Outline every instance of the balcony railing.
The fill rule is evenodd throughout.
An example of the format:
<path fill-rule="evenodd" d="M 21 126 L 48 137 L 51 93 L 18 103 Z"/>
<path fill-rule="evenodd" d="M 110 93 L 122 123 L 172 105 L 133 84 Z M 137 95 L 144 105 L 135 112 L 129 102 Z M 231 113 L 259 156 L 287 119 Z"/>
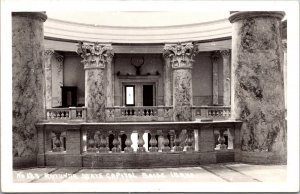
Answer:
<path fill-rule="evenodd" d="M 46 109 L 46 119 L 50 121 L 63 121 L 61 122 L 70 121 L 85 121 L 86 119 L 86 108 L 84 107 L 71 107 L 67 108 L 54 108 Z"/>
<path fill-rule="evenodd" d="M 225 120 L 230 118 L 231 116 L 231 107 L 229 106 L 193 106 L 192 111 L 193 116 L 193 120 L 198 120 L 196 119 L 205 120 Z"/>
<path fill-rule="evenodd" d="M 173 121 L 172 114 L 173 116 L 173 107 L 169 106 L 147 106 L 125 107 L 116 106 L 114 107 L 106 107 L 105 111 L 106 117 L 106 122 L 139 121 Z M 86 121 L 86 113 L 87 109 L 84 107 L 71 107 L 67 108 L 54 108 L 46 109 L 47 121 L 59 121 L 63 122 L 82 121 Z M 193 120 L 225 120 L 230 118 L 231 114 L 230 107 L 226 106 L 193 106 L 192 109 Z"/>
<path fill-rule="evenodd" d="M 214 122 L 134 122 L 112 123 L 75 123 L 71 124 L 53 123 L 43 123 L 37 124 L 38 132 L 38 144 L 39 148 L 38 161 L 39 165 L 48 166 L 77 166 L 90 167 L 119 168 L 128 167 L 133 168 L 163 166 L 178 166 L 197 165 L 205 163 L 228 162 L 235 162 L 235 153 L 240 150 L 240 130 L 241 122 L 235 121 L 216 121 Z"/>
<path fill-rule="evenodd" d="M 172 113 L 173 108 L 172 107 L 160 106 L 144 106 L 126 107 L 122 107 L 117 106 L 113 107 L 106 107 L 106 120 L 109 121 L 172 121 L 172 117 L 173 111 Z"/>

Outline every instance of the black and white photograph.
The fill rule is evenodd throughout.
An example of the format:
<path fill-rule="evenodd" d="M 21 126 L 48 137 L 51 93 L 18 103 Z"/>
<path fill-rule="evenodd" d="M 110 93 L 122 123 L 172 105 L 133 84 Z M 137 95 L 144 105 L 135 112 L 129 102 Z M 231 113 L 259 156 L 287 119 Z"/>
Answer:
<path fill-rule="evenodd" d="M 299 192 L 299 1 L 294 1 L 234 1 L 111 1 L 40 1 L 11 1 L 3 0 L 1 9 L 1 192 L 205 192 Z"/>

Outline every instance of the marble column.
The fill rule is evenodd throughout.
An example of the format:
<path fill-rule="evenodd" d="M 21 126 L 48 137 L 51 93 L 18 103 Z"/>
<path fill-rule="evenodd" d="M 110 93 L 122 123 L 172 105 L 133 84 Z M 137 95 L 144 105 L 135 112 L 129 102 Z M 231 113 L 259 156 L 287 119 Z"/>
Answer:
<path fill-rule="evenodd" d="M 213 96 L 213 105 L 218 105 L 219 103 L 219 88 L 218 67 L 218 61 L 220 57 L 220 55 L 218 51 L 214 51 L 211 56 L 212 66 L 212 78 L 213 84 L 212 82 Z"/>
<path fill-rule="evenodd" d="M 282 42 L 284 54 L 284 58 L 283 63 L 284 63 L 283 67 L 284 83 L 284 91 L 285 107 L 285 118 L 287 115 L 287 42 L 288 41 L 284 40 Z"/>
<path fill-rule="evenodd" d="M 172 93 L 171 95 L 171 72 L 172 74 L 171 67 L 171 63 L 170 58 L 168 54 L 165 54 L 163 55 L 164 59 L 164 105 L 167 106 L 172 106 L 171 97 Z"/>
<path fill-rule="evenodd" d="M 197 50 L 195 46 L 191 43 L 180 43 L 174 44 L 165 45 L 164 50 L 164 56 L 169 55 L 173 71 L 173 121 L 192 121 L 192 112 L 191 108 L 193 104 L 192 97 L 193 99 L 192 90 L 192 70 L 193 58 Z"/>
<path fill-rule="evenodd" d="M 53 54 L 54 56 L 54 51 L 52 50 L 45 50 L 44 53 L 44 62 L 45 80 L 45 100 L 46 108 L 52 108 L 52 70 L 51 61 Z"/>
<path fill-rule="evenodd" d="M 232 31 L 232 102 L 231 111 L 233 118 L 238 119 L 243 121 L 241 132 L 241 149 L 249 155 L 249 152 L 264 156 L 267 154 L 274 154 L 274 160 L 286 161 L 286 130 L 285 126 L 284 89 L 282 66 L 283 66 L 283 57 L 281 37 L 281 20 L 284 16 L 284 12 L 237 12 L 230 15 L 229 19 L 233 26 Z"/>
<path fill-rule="evenodd" d="M 78 54 L 80 54 L 83 59 L 82 62 L 84 64 L 85 74 L 85 105 L 87 108 L 87 122 L 105 122 L 105 111 L 107 87 L 105 69 L 108 63 L 111 63 L 111 59 L 113 54 L 113 50 L 111 45 L 107 45 L 98 43 L 89 43 L 85 42 L 83 43 L 79 43 L 78 48 Z"/>
<path fill-rule="evenodd" d="M 221 50 L 220 52 L 222 56 L 223 62 L 223 105 L 226 106 L 230 106 L 230 100 L 231 86 L 230 65 L 230 55 L 231 51 L 229 50 Z"/>
<path fill-rule="evenodd" d="M 42 12 L 13 12 L 12 15 L 12 103 L 13 113 L 12 111 L 13 122 L 12 126 L 13 130 L 13 163 L 15 167 L 36 166 L 37 143 L 36 138 L 36 129 L 35 124 L 40 120 L 45 118 L 45 97 L 44 93 L 45 85 L 45 81 L 43 64 L 44 40 L 44 35 L 43 24 L 48 17 Z"/>
<path fill-rule="evenodd" d="M 112 72 L 113 66 L 112 68 L 113 55 L 115 54 L 111 53 L 107 57 L 107 62 L 106 73 L 107 81 L 106 79 L 107 84 L 106 91 L 106 105 L 107 107 L 111 107 L 114 106 L 114 102 L 113 89 L 114 91 L 113 84 L 113 79 Z"/>

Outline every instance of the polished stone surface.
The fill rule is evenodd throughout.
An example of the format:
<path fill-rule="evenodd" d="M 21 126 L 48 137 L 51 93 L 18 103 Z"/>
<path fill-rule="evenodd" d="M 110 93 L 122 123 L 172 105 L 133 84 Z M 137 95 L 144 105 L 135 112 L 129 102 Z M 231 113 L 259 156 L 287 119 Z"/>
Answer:
<path fill-rule="evenodd" d="M 163 53 L 165 58 L 169 58 L 173 71 L 173 121 L 192 121 L 192 114 L 191 107 L 193 104 L 192 81 L 192 69 L 194 60 L 193 59 L 196 53 L 198 52 L 197 47 L 191 43 L 180 43 L 176 44 L 166 44 L 164 47 L 164 51 Z"/>
<path fill-rule="evenodd" d="M 20 170 L 13 170 L 13 182 L 24 183 L 32 182 L 30 183 L 102 183 L 133 182 L 171 182 L 175 183 L 184 181 L 185 182 L 282 182 L 286 181 L 286 173 L 287 169 L 285 165 L 255 165 L 236 163 L 227 163 L 223 164 L 201 165 L 197 167 L 165 168 L 139 169 L 99 169 L 77 168 L 73 167 L 65 168 L 36 168 Z"/>
<path fill-rule="evenodd" d="M 106 89 L 105 84 L 105 73 L 104 69 L 87 69 L 85 72 L 85 105 L 87 108 L 87 121 L 91 122 L 96 121 L 105 121 L 105 100 L 106 98 L 105 93 Z"/>
<path fill-rule="evenodd" d="M 191 121 L 192 119 L 191 105 L 193 104 L 192 101 L 192 74 L 191 69 L 175 69 L 173 73 L 173 117 L 174 121 Z"/>
<path fill-rule="evenodd" d="M 284 100 L 283 65 L 283 55 L 281 39 L 281 23 L 280 19 L 281 12 L 244 12 L 230 18 L 233 23 L 233 32 L 232 36 L 233 44 L 232 49 L 233 85 L 232 108 L 231 113 L 233 118 L 242 120 L 243 122 L 241 133 L 241 150 L 246 151 L 262 152 L 261 151 L 273 152 L 280 156 L 284 161 L 286 156 L 286 136 Z"/>
<path fill-rule="evenodd" d="M 109 64 L 111 67 L 112 58 L 114 53 L 111 45 L 107 44 L 80 42 L 78 45 L 77 53 L 83 58 L 82 62 L 84 66 L 85 72 L 85 105 L 87 108 L 87 122 L 101 122 L 105 121 L 106 94 L 108 85 L 107 84 L 107 77 L 105 69 Z M 112 87 L 110 82 L 109 87 Z"/>
<path fill-rule="evenodd" d="M 43 32 L 43 22 L 46 17 L 44 14 L 40 13 L 12 13 L 12 94 L 13 140 L 13 156 L 18 158 L 21 161 L 23 156 L 28 158 L 29 156 L 36 157 L 36 132 L 35 123 L 39 120 L 44 118 L 45 99 L 44 98 L 44 86 L 45 82 L 44 78 L 43 57 L 43 41 L 44 37 Z M 24 165 L 29 165 L 24 161 Z"/>

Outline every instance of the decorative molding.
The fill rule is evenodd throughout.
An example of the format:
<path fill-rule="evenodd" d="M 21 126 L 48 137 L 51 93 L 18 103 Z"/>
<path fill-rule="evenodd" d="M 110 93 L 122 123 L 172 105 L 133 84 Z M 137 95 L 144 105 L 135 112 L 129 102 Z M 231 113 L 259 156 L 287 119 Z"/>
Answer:
<path fill-rule="evenodd" d="M 84 64 L 84 68 L 86 69 L 97 68 L 105 68 L 106 64 L 112 62 L 112 59 L 114 55 L 113 49 L 111 45 L 109 44 L 101 44 L 97 42 L 93 43 L 85 42 L 81 42 L 76 46 L 78 46 L 77 53 L 83 58 L 82 63 Z"/>
<path fill-rule="evenodd" d="M 179 43 L 175 44 L 166 44 L 163 51 L 163 56 L 166 58 L 170 58 L 170 59 L 172 66 L 173 69 L 184 68 L 192 68 L 193 57 L 195 56 L 198 51 L 198 48 L 192 43 Z"/>
<path fill-rule="evenodd" d="M 220 56 L 221 56 L 219 51 L 214 51 L 213 53 L 212 51 L 211 57 L 210 55 L 212 62 L 215 62 L 219 60 Z"/>
<path fill-rule="evenodd" d="M 219 51 L 223 58 L 228 57 L 231 55 L 231 50 L 229 49 L 227 50 L 221 50 Z"/>
<path fill-rule="evenodd" d="M 241 11 L 233 13 L 232 13 L 230 17 L 229 16 L 229 20 L 232 24 L 233 23 L 237 21 L 250 18 L 265 17 L 274 17 L 279 19 L 280 20 L 285 16 L 285 12 L 279 11 Z"/>
<path fill-rule="evenodd" d="M 46 49 L 48 50 L 44 50 L 44 55 L 47 59 L 47 57 L 53 57 L 51 56 L 55 53 L 53 49 Z"/>

